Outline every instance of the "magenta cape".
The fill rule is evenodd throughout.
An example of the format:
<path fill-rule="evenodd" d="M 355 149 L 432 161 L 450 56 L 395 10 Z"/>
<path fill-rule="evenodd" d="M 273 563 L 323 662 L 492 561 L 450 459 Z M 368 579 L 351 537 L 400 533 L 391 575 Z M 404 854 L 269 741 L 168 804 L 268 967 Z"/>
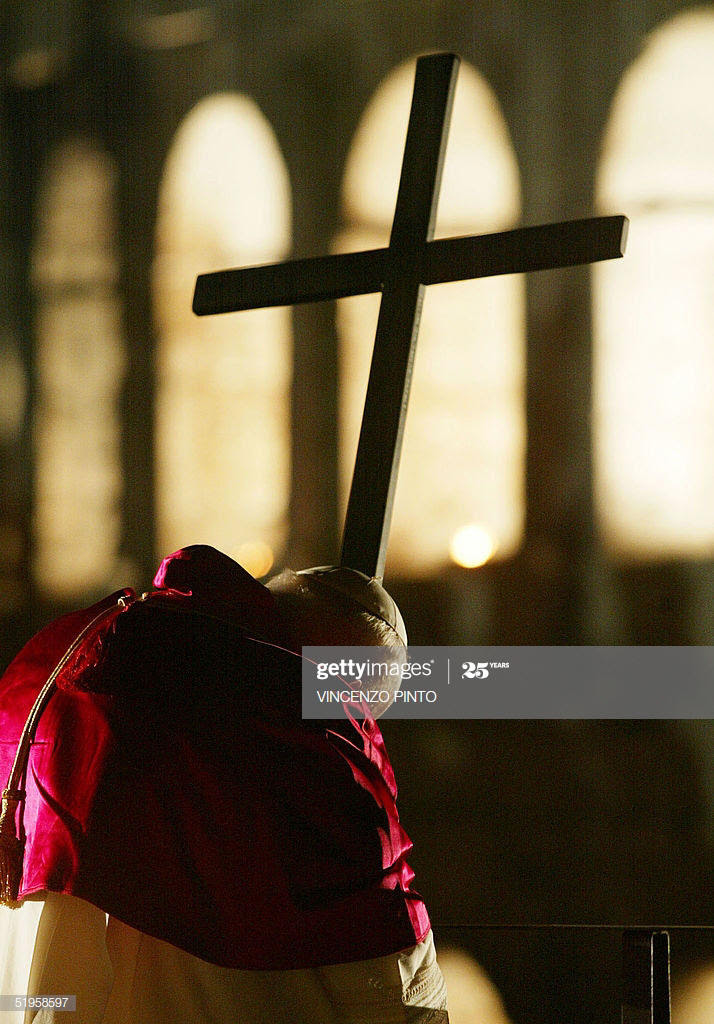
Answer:
<path fill-rule="evenodd" d="M 35 636 L 14 660 L 0 682 L 0 785 L 5 786 L 23 724 L 43 683 L 76 634 L 101 611 L 105 613 L 58 678 L 58 686 L 40 720 L 30 754 L 24 807 L 19 808 L 26 841 L 19 898 L 44 890 L 75 894 L 136 928 L 219 965 L 255 969 L 300 968 L 385 955 L 421 941 L 430 927 L 424 903 L 409 889 L 413 875 L 405 858 L 412 845 L 398 821 L 394 777 L 375 721 L 302 722 L 300 715 L 300 657 L 250 637 L 261 621 L 268 627 L 262 635 L 279 636 L 279 622 L 270 592 L 224 555 L 199 545 L 166 558 L 153 582 L 157 589 L 142 600 L 125 590 L 86 610 L 58 619 Z"/>

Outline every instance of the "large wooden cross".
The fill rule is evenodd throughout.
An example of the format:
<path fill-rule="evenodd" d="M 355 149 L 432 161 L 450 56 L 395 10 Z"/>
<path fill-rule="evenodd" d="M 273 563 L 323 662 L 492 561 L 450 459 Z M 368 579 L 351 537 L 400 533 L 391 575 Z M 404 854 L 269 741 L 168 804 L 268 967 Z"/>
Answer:
<path fill-rule="evenodd" d="M 417 62 L 413 96 L 391 237 L 388 248 L 199 275 L 192 304 L 195 314 L 202 315 L 338 298 L 380 291 L 382 295 L 363 418 L 345 525 L 341 564 L 382 579 L 413 364 L 425 285 L 587 263 L 623 255 L 628 221 L 624 216 L 593 218 L 486 235 L 433 240 L 439 189 L 459 60 L 454 54 L 437 54 L 421 57 Z"/>

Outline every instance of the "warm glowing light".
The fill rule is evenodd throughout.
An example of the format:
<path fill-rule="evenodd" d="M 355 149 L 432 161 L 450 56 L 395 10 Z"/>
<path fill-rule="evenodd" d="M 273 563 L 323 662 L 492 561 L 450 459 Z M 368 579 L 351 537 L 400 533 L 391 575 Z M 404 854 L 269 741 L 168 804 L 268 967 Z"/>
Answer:
<path fill-rule="evenodd" d="M 685 13 L 654 31 L 642 54 L 625 76 L 613 106 L 598 182 L 599 205 L 604 212 L 626 212 L 632 220 L 627 257 L 616 264 L 597 264 L 594 281 L 595 323 L 595 396 L 594 413 L 596 496 L 599 520 L 606 544 L 618 554 L 641 558 L 710 557 L 714 549 L 714 314 L 711 298 L 711 267 L 714 262 L 714 110 L 709 99 L 714 92 L 714 12 L 703 9 Z"/>
<path fill-rule="evenodd" d="M 178 131 L 168 158 L 160 195 L 154 283 L 159 339 L 157 358 L 158 395 L 156 404 L 158 541 L 162 551 L 191 543 L 206 543 L 227 552 L 235 549 L 236 538 L 262 537 L 273 552 L 283 547 L 286 533 L 290 450 L 289 393 L 291 376 L 290 313 L 286 308 L 250 311 L 227 316 L 196 318 L 190 310 L 196 275 L 210 270 L 279 260 L 286 255 L 290 240 L 290 189 L 286 169 L 272 129 L 253 102 L 242 96 L 222 94 L 203 99 L 189 114 Z"/>
<path fill-rule="evenodd" d="M 274 554 L 269 545 L 262 541 L 244 542 L 239 546 L 235 555 L 235 560 L 254 577 L 259 578 L 267 575 L 274 563 Z"/>
<path fill-rule="evenodd" d="M 500 995 L 494 984 L 483 969 L 468 952 L 460 948 L 439 947 L 439 964 L 443 974 L 448 994 L 448 1011 L 450 1024 L 510 1024 L 510 1019 L 507 1014 Z"/>
<path fill-rule="evenodd" d="M 525 414 L 524 409 L 524 286 L 522 275 L 432 286 L 426 292 L 387 561 L 394 571 L 426 575 L 448 564 L 450 539 L 463 523 L 475 518 L 492 524 L 500 557 L 512 554 L 521 543 L 524 515 Z M 462 64 L 457 86 L 437 218 L 437 237 L 496 231 L 512 226 L 519 218 L 518 168 L 494 94 L 473 68 Z M 344 187 L 344 203 L 349 227 L 336 242 L 341 251 L 366 249 L 387 244 L 397 188 L 414 73 L 412 62 L 396 70 L 378 90 L 363 117 L 347 163 Z M 378 297 L 369 295 L 339 301 L 340 361 L 341 490 L 344 508 L 351 478 L 377 317 Z"/>
<path fill-rule="evenodd" d="M 115 169 L 108 156 L 79 138 L 64 145 L 54 153 L 42 183 L 38 205 L 38 227 L 32 264 L 33 284 L 36 296 L 37 378 L 33 424 L 35 450 L 34 571 L 39 588 L 49 595 L 72 599 L 87 591 L 109 586 L 117 565 L 121 535 L 120 497 L 121 491 L 119 402 L 125 369 L 120 307 L 115 285 L 117 273 L 115 245 L 114 186 Z"/>
<path fill-rule="evenodd" d="M 453 561 L 464 568 L 475 568 L 484 564 L 495 554 L 497 546 L 492 535 L 483 527 L 477 524 L 470 524 L 460 528 L 452 537 L 450 545 L 450 554 Z"/>
<path fill-rule="evenodd" d="M 676 982 L 672 991 L 671 1019 L 676 1024 L 709 1024 L 714 1018 L 714 965 L 711 961 L 694 969 Z"/>

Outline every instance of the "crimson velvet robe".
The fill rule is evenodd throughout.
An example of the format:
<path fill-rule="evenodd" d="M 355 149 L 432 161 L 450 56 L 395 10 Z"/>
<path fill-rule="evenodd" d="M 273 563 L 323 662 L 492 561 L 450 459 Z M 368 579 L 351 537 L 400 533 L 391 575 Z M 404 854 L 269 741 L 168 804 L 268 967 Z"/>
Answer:
<path fill-rule="evenodd" d="M 57 679 L 58 687 L 41 718 L 30 752 L 24 804 L 17 813 L 25 843 L 20 898 L 44 891 L 74 894 L 140 931 L 217 965 L 262 970 L 309 967 L 381 956 L 412 946 L 429 934 L 429 920 L 422 900 L 409 889 L 413 876 L 406 860 L 411 845 L 397 818 L 395 781 L 378 726 L 372 719 L 312 723 L 301 719 L 300 658 L 279 645 L 280 621 L 271 593 L 224 555 L 200 545 L 165 558 L 155 578 L 155 590 L 139 599 L 128 590 L 46 626 L 19 654 L 0 681 L 0 778 L 4 786 L 25 719 L 43 683 L 80 628 L 97 619 Z"/>

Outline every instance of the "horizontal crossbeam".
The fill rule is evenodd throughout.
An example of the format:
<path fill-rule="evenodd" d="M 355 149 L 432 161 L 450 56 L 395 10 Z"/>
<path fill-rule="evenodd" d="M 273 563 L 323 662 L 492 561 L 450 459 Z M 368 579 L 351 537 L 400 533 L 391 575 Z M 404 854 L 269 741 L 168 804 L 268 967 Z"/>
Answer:
<path fill-rule="evenodd" d="M 571 266 L 621 257 L 625 250 L 628 222 L 625 216 L 608 216 L 518 229 L 484 235 L 431 240 L 409 257 L 410 267 L 424 285 Z M 382 291 L 392 275 L 401 276 L 405 268 L 389 248 L 372 250 L 220 271 L 197 276 L 192 310 L 199 316 L 335 299 Z"/>

